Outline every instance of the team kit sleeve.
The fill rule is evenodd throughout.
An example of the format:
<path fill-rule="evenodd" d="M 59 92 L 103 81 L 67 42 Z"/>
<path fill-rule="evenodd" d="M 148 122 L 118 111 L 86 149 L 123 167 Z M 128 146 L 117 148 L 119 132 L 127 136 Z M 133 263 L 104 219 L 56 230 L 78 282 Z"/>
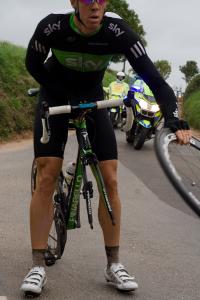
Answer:
<path fill-rule="evenodd" d="M 176 119 L 178 119 L 178 111 L 177 100 L 175 95 L 172 89 L 168 84 L 163 78 L 156 68 L 154 64 L 151 60 L 147 54 L 146 50 L 141 40 L 137 34 L 131 30 L 129 26 L 122 20 L 120 20 L 121 32 L 125 32 L 119 37 L 115 39 L 118 40 L 118 44 L 122 46 L 122 52 L 126 57 L 134 70 L 146 83 L 149 86 L 153 93 L 166 121 Z"/>
<path fill-rule="evenodd" d="M 48 55 L 50 50 L 48 34 L 45 30 L 46 27 L 47 29 L 48 21 L 49 17 L 47 17 L 42 20 L 41 20 L 37 26 L 35 31 L 28 45 L 27 51 L 26 54 L 25 63 L 26 67 L 29 72 L 38 83 L 44 86 L 51 86 L 52 83 L 53 85 L 53 79 L 45 68 L 44 63 Z"/>

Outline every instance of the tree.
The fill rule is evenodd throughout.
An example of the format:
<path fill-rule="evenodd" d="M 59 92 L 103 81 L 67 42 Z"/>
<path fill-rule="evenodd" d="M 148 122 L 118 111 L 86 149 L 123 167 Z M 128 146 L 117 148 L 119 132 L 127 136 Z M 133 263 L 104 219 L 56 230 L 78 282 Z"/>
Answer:
<path fill-rule="evenodd" d="M 137 14 L 136 14 L 134 10 L 129 9 L 129 5 L 127 4 L 126 0 L 110 0 L 108 3 L 107 7 L 107 11 L 113 12 L 117 14 L 125 20 L 130 26 L 140 37 L 142 41 L 145 46 L 147 45 L 145 38 L 144 39 L 145 34 L 146 34 Z M 125 56 L 116 56 L 113 58 L 113 62 L 123 62 L 124 67 L 123 68 L 124 70 L 126 61 L 127 60 L 123 57 Z"/>
<path fill-rule="evenodd" d="M 185 77 L 183 78 L 186 82 L 188 84 L 194 75 L 198 74 L 199 73 L 199 69 L 197 63 L 198 62 L 192 61 L 187 61 L 185 65 L 181 66 L 179 66 L 179 70 L 183 73 Z"/>
<path fill-rule="evenodd" d="M 171 71 L 171 67 L 170 63 L 166 60 L 156 60 L 158 61 L 154 62 L 155 65 L 158 70 L 165 80 L 168 79 L 169 75 L 170 77 Z"/>
<path fill-rule="evenodd" d="M 197 92 L 200 92 L 200 74 L 197 74 L 197 75 L 193 77 L 187 86 L 187 87 L 184 94 L 184 100 L 186 100 L 193 94 Z"/>

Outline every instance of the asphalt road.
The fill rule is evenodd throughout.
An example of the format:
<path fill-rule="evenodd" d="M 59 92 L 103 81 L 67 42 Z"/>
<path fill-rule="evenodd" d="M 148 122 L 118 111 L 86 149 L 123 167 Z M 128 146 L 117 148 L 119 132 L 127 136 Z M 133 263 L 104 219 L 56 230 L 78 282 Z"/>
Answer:
<path fill-rule="evenodd" d="M 135 151 L 131 146 L 126 144 L 124 134 L 117 130 L 117 135 L 119 154 L 119 189 L 122 202 L 122 210 L 121 262 L 126 265 L 130 273 L 135 275 L 139 284 L 139 290 L 135 293 L 123 294 L 118 292 L 106 284 L 103 274 L 103 270 L 106 262 L 104 252 L 103 240 L 100 228 L 97 221 L 97 192 L 95 192 L 93 207 L 95 222 L 93 231 L 89 229 L 84 203 L 82 205 L 82 228 L 68 233 L 68 244 L 63 257 L 56 265 L 47 269 L 48 277 L 48 283 L 40 298 L 52 300 L 105 299 L 170 300 L 200 300 L 200 287 L 199 282 L 200 274 L 199 251 L 200 247 L 199 220 L 182 201 L 168 182 L 159 166 L 154 154 L 152 142 L 148 142 L 141 151 Z M 29 231 L 30 174 L 31 162 L 33 155 L 31 142 L 26 142 L 13 147 L 0 147 L 0 189 L 1 193 L 0 210 L 0 300 L 13 299 L 24 299 L 19 290 L 20 284 L 31 263 Z M 74 136 L 70 136 L 66 151 L 66 161 L 72 160 L 74 156 L 75 143 Z"/>

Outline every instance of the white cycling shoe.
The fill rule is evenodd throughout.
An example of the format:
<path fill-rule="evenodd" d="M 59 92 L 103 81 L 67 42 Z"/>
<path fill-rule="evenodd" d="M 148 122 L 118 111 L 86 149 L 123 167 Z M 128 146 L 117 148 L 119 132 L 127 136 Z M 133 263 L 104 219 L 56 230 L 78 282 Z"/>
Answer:
<path fill-rule="evenodd" d="M 138 285 L 134 277 L 129 275 L 124 266 L 120 263 L 114 263 L 110 265 L 112 266 L 107 267 L 104 272 L 107 282 L 111 284 L 121 291 L 135 291 L 138 287 Z"/>
<path fill-rule="evenodd" d="M 25 295 L 40 295 L 45 284 L 46 284 L 47 280 L 45 271 L 44 267 L 40 266 L 35 266 L 37 267 L 32 268 L 24 279 L 20 289 Z"/>

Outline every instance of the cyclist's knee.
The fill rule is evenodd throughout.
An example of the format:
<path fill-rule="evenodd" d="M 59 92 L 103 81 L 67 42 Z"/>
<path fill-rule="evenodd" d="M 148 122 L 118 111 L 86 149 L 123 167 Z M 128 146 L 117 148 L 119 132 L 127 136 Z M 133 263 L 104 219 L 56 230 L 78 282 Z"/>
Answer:
<path fill-rule="evenodd" d="M 104 181 L 106 188 L 108 193 L 117 193 L 117 161 L 115 160 L 108 160 L 110 161 L 106 161 L 100 162 L 100 167 L 101 171 Z"/>
<path fill-rule="evenodd" d="M 118 188 L 118 184 L 117 181 L 116 176 L 112 176 L 112 174 L 108 177 L 104 180 L 104 181 L 106 188 L 107 192 L 110 193 L 117 193 Z"/>
<path fill-rule="evenodd" d="M 55 188 L 56 183 L 62 164 L 61 160 L 44 158 L 42 159 L 38 159 L 37 162 L 37 167 L 38 171 L 37 176 L 37 181 L 36 188 L 38 192 L 44 195 L 49 196 L 52 194 Z"/>
<path fill-rule="evenodd" d="M 55 188 L 56 182 L 56 178 L 50 174 L 43 173 L 41 176 L 39 175 L 36 188 L 39 193 L 47 196 L 52 194 Z"/>

